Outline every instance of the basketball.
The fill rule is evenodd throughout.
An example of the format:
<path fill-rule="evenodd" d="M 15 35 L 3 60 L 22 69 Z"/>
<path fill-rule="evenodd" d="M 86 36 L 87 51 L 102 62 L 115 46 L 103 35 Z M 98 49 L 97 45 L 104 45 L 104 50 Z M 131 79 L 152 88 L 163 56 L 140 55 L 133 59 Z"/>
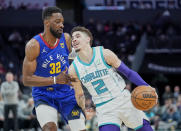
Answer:
<path fill-rule="evenodd" d="M 152 87 L 146 86 L 139 86 L 137 87 L 132 91 L 131 96 L 131 100 L 134 106 L 138 109 L 144 111 L 146 111 L 154 107 L 157 103 L 157 101 L 158 97 L 156 92 Z"/>

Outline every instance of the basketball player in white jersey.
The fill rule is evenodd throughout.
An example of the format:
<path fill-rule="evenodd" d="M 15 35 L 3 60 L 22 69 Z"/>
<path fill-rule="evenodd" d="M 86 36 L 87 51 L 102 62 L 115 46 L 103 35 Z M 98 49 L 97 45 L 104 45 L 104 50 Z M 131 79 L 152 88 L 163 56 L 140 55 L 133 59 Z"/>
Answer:
<path fill-rule="evenodd" d="M 92 96 L 93 101 L 96 106 L 96 112 L 98 119 L 98 125 L 100 131 L 120 131 L 120 127 L 123 121 L 127 127 L 137 130 L 135 131 L 152 131 L 151 127 L 148 120 L 143 111 L 138 110 L 132 105 L 131 101 L 130 92 L 125 89 L 125 82 L 123 79 L 116 71 L 117 70 L 127 77 L 129 80 L 138 86 L 145 85 L 149 86 L 137 73 L 130 69 L 109 49 L 105 49 L 101 46 L 92 48 L 91 47 L 93 39 L 92 35 L 90 31 L 84 27 L 78 27 L 73 28 L 71 33 L 72 35 L 72 45 L 77 53 L 77 55 L 69 69 L 69 74 L 73 77 L 77 78 L 77 81 L 72 83 L 73 86 L 76 92 L 82 92 L 81 83 L 87 88 L 89 92 Z M 80 106 L 82 102 L 78 102 Z"/>

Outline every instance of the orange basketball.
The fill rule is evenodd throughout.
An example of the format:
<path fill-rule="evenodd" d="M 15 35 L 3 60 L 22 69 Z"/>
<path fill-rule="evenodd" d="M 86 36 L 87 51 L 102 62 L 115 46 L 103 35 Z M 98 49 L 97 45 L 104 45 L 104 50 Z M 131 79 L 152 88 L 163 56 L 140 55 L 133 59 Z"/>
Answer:
<path fill-rule="evenodd" d="M 155 91 L 152 87 L 146 86 L 139 86 L 137 87 L 132 91 L 131 96 L 131 100 L 134 106 L 138 109 L 144 111 L 146 111 L 150 109 L 156 105 L 157 103 L 158 96 L 157 95 Z"/>

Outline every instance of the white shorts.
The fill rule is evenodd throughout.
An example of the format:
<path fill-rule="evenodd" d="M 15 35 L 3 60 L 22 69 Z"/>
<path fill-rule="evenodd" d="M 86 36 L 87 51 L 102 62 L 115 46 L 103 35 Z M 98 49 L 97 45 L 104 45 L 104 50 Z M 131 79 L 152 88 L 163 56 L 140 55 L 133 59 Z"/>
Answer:
<path fill-rule="evenodd" d="M 122 123 L 122 122 L 128 127 L 134 129 L 139 127 L 143 125 L 143 119 L 149 120 L 148 119 L 143 111 L 136 109 L 132 104 L 131 99 L 131 95 L 129 91 L 125 89 L 121 94 L 121 96 L 116 98 L 109 102 L 103 105 L 96 108 L 96 110 L 98 121 L 98 125 L 100 126 L 109 124 L 113 124 L 118 126 L 120 127 Z"/>
<path fill-rule="evenodd" d="M 57 126 L 58 117 L 58 113 L 56 109 L 48 105 L 42 104 L 40 105 L 39 106 L 35 108 L 36 112 L 37 119 L 41 127 L 42 128 L 45 124 L 49 122 L 54 122 Z M 84 130 L 86 128 L 85 125 L 85 118 L 83 114 L 81 112 L 80 117 L 81 118 L 73 120 L 69 120 L 68 123 L 70 127 L 71 131 L 75 131 Z"/>

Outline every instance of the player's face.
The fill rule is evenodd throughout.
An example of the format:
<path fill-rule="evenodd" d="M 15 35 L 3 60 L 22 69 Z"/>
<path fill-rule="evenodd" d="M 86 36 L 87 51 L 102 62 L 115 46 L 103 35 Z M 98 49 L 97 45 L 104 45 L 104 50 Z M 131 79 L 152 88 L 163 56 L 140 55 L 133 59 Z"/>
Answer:
<path fill-rule="evenodd" d="M 50 28 L 49 28 L 52 35 L 57 38 L 60 38 L 63 32 L 64 24 L 63 26 L 64 20 L 64 19 L 61 13 L 53 13 L 50 19 Z"/>
<path fill-rule="evenodd" d="M 90 46 L 89 41 L 90 43 L 90 38 L 83 32 L 79 31 L 75 31 L 72 35 L 72 45 L 76 52 L 78 52 L 83 49 L 84 49 L 88 46 Z"/>

